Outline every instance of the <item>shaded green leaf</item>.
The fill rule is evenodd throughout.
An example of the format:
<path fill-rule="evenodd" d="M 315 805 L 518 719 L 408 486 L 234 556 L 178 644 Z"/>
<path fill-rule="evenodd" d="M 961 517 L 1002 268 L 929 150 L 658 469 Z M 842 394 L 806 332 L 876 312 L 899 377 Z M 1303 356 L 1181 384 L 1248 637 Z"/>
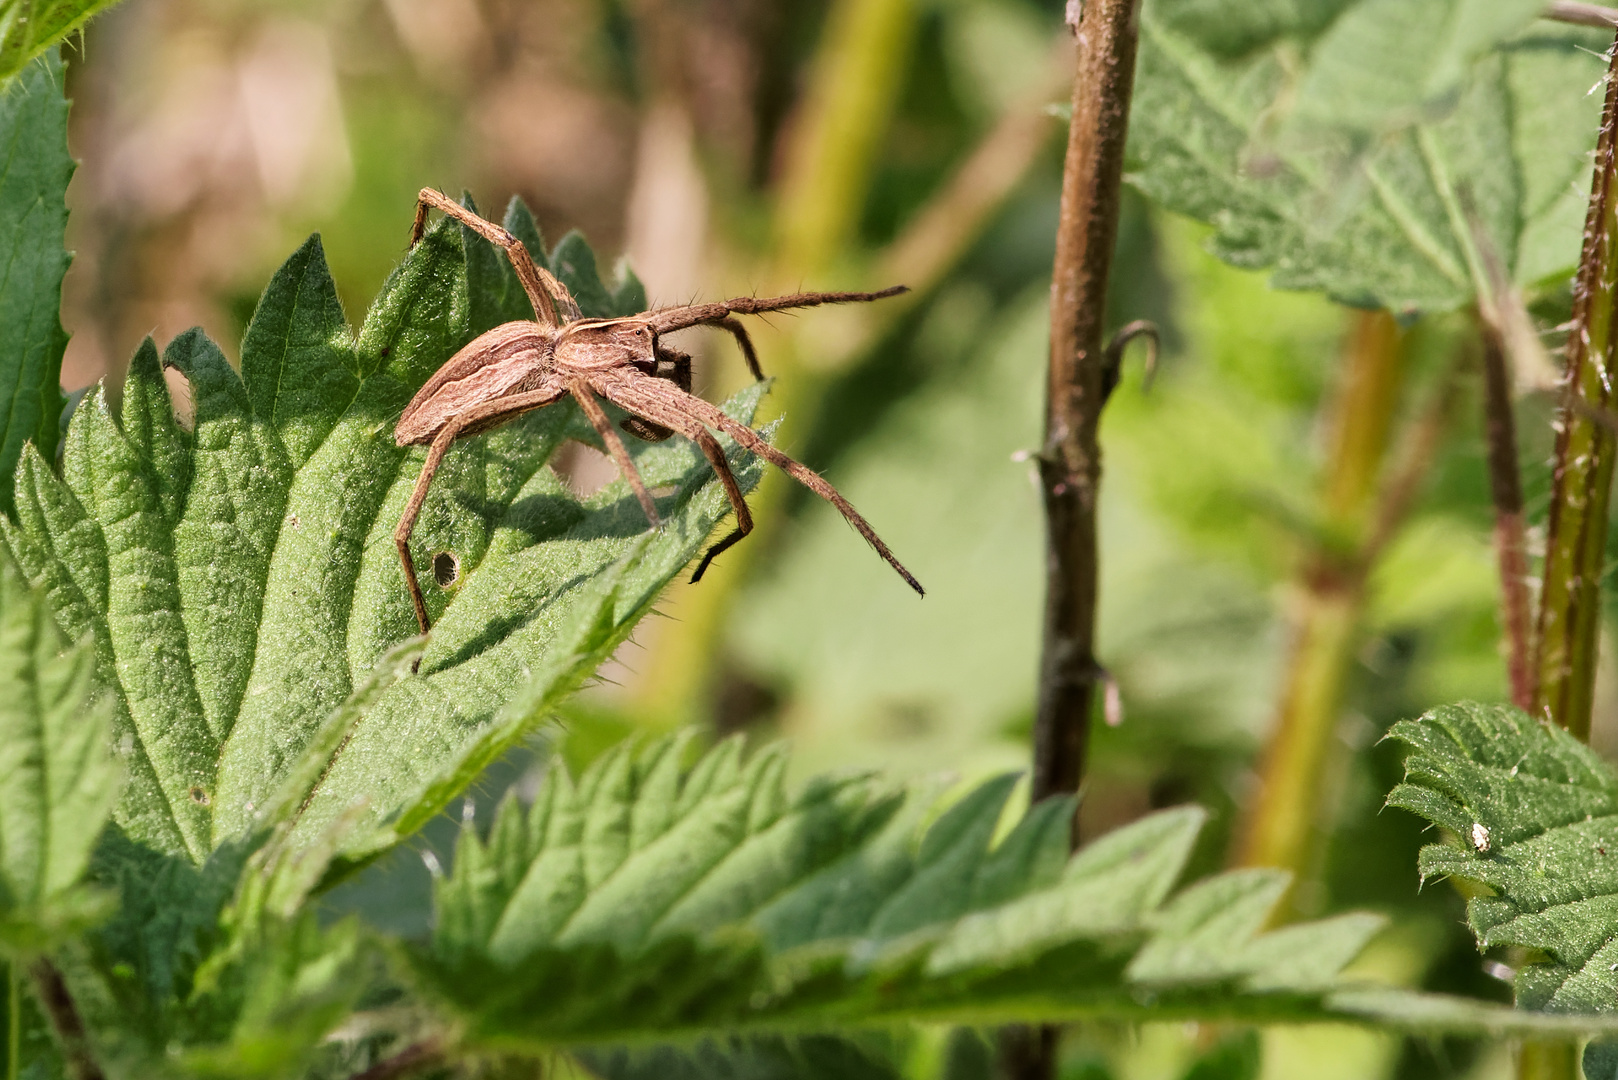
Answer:
<path fill-rule="evenodd" d="M 16 955 L 47 947 L 106 915 L 108 896 L 83 885 L 93 848 L 118 799 L 119 771 L 108 749 L 108 701 L 95 695 L 93 650 L 87 643 L 68 649 L 42 595 L 29 586 L 10 557 L 0 551 L 0 944 Z"/>
<path fill-rule="evenodd" d="M 78 9 L 80 20 L 98 5 L 79 3 L 13 3 L 0 13 L 0 145 L 7 147 L 4 170 L 0 170 L 0 283 L 0 453 L 0 476 L 11 477 L 24 443 L 32 441 L 47 458 L 54 456 L 63 401 L 59 384 L 62 357 L 67 338 L 59 322 L 61 284 L 71 258 L 63 247 L 67 215 L 65 192 L 75 167 L 66 147 L 68 104 L 63 95 L 63 66 L 54 51 L 36 63 L 28 63 L 67 30 L 32 25 L 32 18 L 59 19 Z M 0 511 L 10 514 L 13 504 L 11 484 L 0 481 Z"/>

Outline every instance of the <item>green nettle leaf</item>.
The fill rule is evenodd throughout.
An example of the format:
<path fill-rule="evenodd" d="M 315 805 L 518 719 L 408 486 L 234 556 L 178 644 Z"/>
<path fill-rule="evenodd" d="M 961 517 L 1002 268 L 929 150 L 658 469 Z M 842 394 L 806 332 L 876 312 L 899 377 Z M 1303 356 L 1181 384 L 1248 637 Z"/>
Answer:
<path fill-rule="evenodd" d="M 449 221 L 437 222 L 392 275 L 356 335 L 348 329 L 317 236 L 285 262 L 266 290 L 243 340 L 240 375 L 198 329 L 177 337 L 162 354 L 148 341 L 132 360 L 119 410 L 104 385 L 74 412 L 59 476 L 45 455 L 29 448 L 17 467 L 17 522 L 0 526 L 29 578 L 45 587 L 58 621 L 71 636 L 93 638 L 100 674 L 114 694 L 114 734 L 130 778 L 115 817 L 129 838 L 200 863 L 224 841 L 295 816 L 290 851 L 344 826 L 340 852 L 358 859 L 418 827 L 539 721 L 624 639 L 667 581 L 689 562 L 728 507 L 707 463 L 684 439 L 634 448 L 647 485 L 672 489 L 660 502 L 665 527 L 653 532 L 622 481 L 580 500 L 545 465 L 565 438 L 596 439 L 571 402 L 542 410 L 450 450 L 419 520 L 412 545 L 435 625 L 424 651 L 410 656 L 391 651 L 417 632 L 391 535 L 422 464 L 424 449 L 394 446 L 393 423 L 416 389 L 466 341 L 502 321 L 534 317 L 509 266 L 486 242 Z M 559 244 L 557 270 L 593 317 L 630 313 L 643 301 L 632 277 L 608 291 L 580 238 Z M 178 421 L 162 375 L 166 365 L 186 376 L 194 404 L 194 424 Z M 545 259 L 532 218 L 515 203 L 506 222 Z M 745 421 L 762 391 L 754 387 L 727 406 Z M 744 489 L 758 481 L 757 461 L 733 457 Z"/>
<path fill-rule="evenodd" d="M 95 657 L 89 642 L 69 649 L 40 593 L 29 586 L 10 557 L 0 551 L 0 946 L 16 959 L 48 947 L 79 932 L 106 914 L 111 896 L 83 884 L 93 849 L 119 795 L 119 770 L 108 748 L 110 702 L 94 693 Z"/>
<path fill-rule="evenodd" d="M 353 921 L 322 930 L 314 913 L 267 910 L 258 888 L 265 835 L 223 844 L 200 868 L 183 855 L 158 854 L 113 828 L 94 856 L 93 880 L 117 890 L 123 899 L 116 915 L 63 957 L 70 985 L 104 1055 L 135 1075 L 286 1077 L 303 1074 L 316 1059 L 342 1056 L 328 1037 L 375 980 L 376 958 Z"/>
<path fill-rule="evenodd" d="M 1468 920 L 1481 948 L 1514 945 L 1541 951 L 1547 962 L 1525 965 L 1517 975 L 1517 1002 L 1525 1008 L 1575 1012 L 1607 1012 L 1618 1006 L 1618 776 L 1596 753 L 1556 725 L 1540 722 L 1511 707 L 1462 704 L 1437 709 L 1416 720 L 1397 723 L 1389 734 L 1412 748 L 1406 762 L 1407 780 L 1390 794 L 1388 804 L 1408 809 L 1449 830 L 1454 837 L 1422 849 L 1419 865 L 1424 878 L 1448 874 L 1488 886 L 1492 893 L 1473 897 L 1467 903 Z"/>
<path fill-rule="evenodd" d="M 1375 916 L 1353 915 L 1264 933 L 1264 923 L 1286 884 L 1280 872 L 1252 871 L 1223 875 L 1173 891 L 1205 816 L 1194 807 L 1162 812 L 1096 841 L 1068 858 L 1069 799 L 1041 803 L 997 844 L 992 842 L 1016 777 L 991 780 L 935 816 L 935 797 L 890 792 L 864 777 L 821 778 L 793 797 L 783 787 L 784 755 L 771 748 L 744 760 L 738 742 L 728 741 L 687 767 L 684 743 L 672 739 L 643 750 L 617 749 L 575 780 L 556 767 L 529 809 L 507 797 L 484 839 L 467 825 L 450 875 L 437 884 L 435 941 L 411 955 L 423 986 L 452 1010 L 469 1046 L 501 1051 L 542 1052 L 546 1047 L 754 1030 L 836 1030 L 923 1019 L 976 1023 L 1082 1015 L 1175 1015 L 1183 1008 L 1249 1018 L 1321 1015 L 1322 995 L 1381 922 Z"/>
<path fill-rule="evenodd" d="M 0 412 L 0 477 L 11 477 L 25 442 L 31 441 L 47 460 L 54 458 L 63 400 L 59 385 L 62 358 L 67 338 L 58 317 L 62 280 L 71 259 L 63 247 L 66 222 L 65 191 L 75 168 L 66 148 L 68 104 L 63 95 L 63 67 L 55 52 L 26 67 L 19 79 L 10 79 L 38 50 L 17 61 L 9 58 L 18 17 L 26 18 L 34 4 L 11 4 L 0 15 L 0 144 L 7 147 L 6 166 L 0 173 L 0 263 L 6 270 L 0 277 L 0 389 L 8 406 Z M 12 511 L 12 484 L 0 481 L 0 513 Z"/>
<path fill-rule="evenodd" d="M 32 61 L 84 25 L 91 16 L 115 4 L 119 0 L 6 0 L 0 7 L 0 82 L 11 80 Z M 57 148 L 65 158 L 65 138 L 57 141 Z M 15 164 L 18 159 L 14 156 L 10 163 Z"/>
<path fill-rule="evenodd" d="M 1277 287 L 1322 290 L 1351 304 L 1406 312 L 1457 307 L 1487 289 L 1493 262 L 1526 287 L 1567 274 L 1578 258 L 1600 98 L 1588 92 L 1605 74 L 1600 33 L 1533 21 L 1543 5 L 1527 0 L 1447 0 L 1416 4 L 1393 0 L 1248 5 L 1244 0 L 1161 0 L 1144 11 L 1131 134 L 1130 181 L 1167 207 L 1214 224 L 1213 251 L 1231 263 L 1250 268 L 1273 267 Z"/>

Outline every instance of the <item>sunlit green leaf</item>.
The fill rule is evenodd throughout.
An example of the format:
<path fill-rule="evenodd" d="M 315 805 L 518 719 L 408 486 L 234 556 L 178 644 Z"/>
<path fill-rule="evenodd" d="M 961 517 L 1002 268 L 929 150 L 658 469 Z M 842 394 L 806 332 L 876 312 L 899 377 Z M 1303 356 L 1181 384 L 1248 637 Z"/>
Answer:
<path fill-rule="evenodd" d="M 1284 879 L 1269 873 L 1224 875 L 1173 893 L 1204 816 L 1192 808 L 1157 813 L 1066 857 L 1071 801 L 1045 802 L 1000 841 L 991 842 L 1015 778 L 1004 777 L 973 790 L 932 820 L 931 799 L 890 793 L 866 778 L 822 779 L 789 796 L 778 749 L 743 759 L 737 741 L 726 742 L 689 766 L 680 741 L 664 741 L 640 753 L 620 748 L 575 780 L 555 769 L 531 808 L 507 798 L 485 838 L 465 829 L 452 874 L 438 885 L 434 946 L 415 960 L 424 985 L 453 1009 L 472 1044 L 515 1049 L 757 1028 L 811 1030 L 866 1027 L 912 1018 L 990 1022 L 1010 1016 L 1145 1015 L 1218 995 L 1225 1016 L 1318 1015 L 1322 992 L 1381 922 L 1358 915 L 1262 932 Z"/>
<path fill-rule="evenodd" d="M 105 387 L 74 412 L 61 476 L 32 449 L 19 464 L 19 520 L 5 534 L 30 578 L 44 585 L 64 629 L 94 638 L 101 676 L 114 691 L 116 731 L 131 779 L 116 816 L 130 838 L 201 862 L 218 844 L 262 825 L 293 773 L 308 781 L 287 811 L 299 815 L 298 843 L 310 843 L 339 819 L 351 826 L 345 849 L 360 853 L 392 841 L 399 827 L 376 828 L 399 812 L 419 826 L 598 665 L 698 550 L 727 504 L 702 456 L 683 439 L 635 449 L 647 484 L 672 487 L 655 533 L 621 481 L 581 501 L 545 465 L 565 438 L 595 439 L 570 402 L 540 411 L 450 451 L 423 511 L 412 545 L 435 625 L 415 676 L 394 677 L 336 716 L 389 652 L 417 632 L 391 534 L 422 464 L 423 449 L 394 446 L 392 424 L 417 387 L 484 324 L 532 315 L 509 267 L 478 237 L 440 221 L 393 274 L 357 334 L 349 331 L 316 237 L 294 254 L 271 281 L 244 338 L 240 376 L 200 330 L 178 336 L 161 356 L 149 341 L 132 361 L 119 416 Z M 590 304 L 639 304 L 638 286 L 628 277 L 615 293 L 597 281 L 587 247 L 575 237 L 559 250 L 591 316 L 622 312 Z M 194 425 L 178 423 L 163 380 L 163 365 L 185 375 L 195 404 Z M 525 211 L 515 206 L 507 220 L 539 244 Z M 760 466 L 737 455 L 738 478 L 750 488 Z M 745 420 L 761 392 L 753 388 L 730 407 Z M 434 556 L 455 567 L 446 583 L 435 581 Z"/>
<path fill-rule="evenodd" d="M 1544 952 L 1550 962 L 1523 966 L 1517 977 L 1518 1003 L 1528 1008 L 1578 1012 L 1610 1011 L 1618 1001 L 1618 786 L 1618 775 L 1592 750 L 1555 725 L 1537 721 L 1511 707 L 1464 704 L 1440 708 L 1415 721 L 1402 721 L 1389 733 L 1413 749 L 1406 762 L 1407 780 L 1389 795 L 1389 804 L 1413 811 L 1449 830 L 1454 839 L 1424 847 L 1420 861 L 1423 877 L 1454 876 L 1487 885 L 1491 892 L 1468 900 L 1468 920 L 1482 948 L 1514 944 Z"/>

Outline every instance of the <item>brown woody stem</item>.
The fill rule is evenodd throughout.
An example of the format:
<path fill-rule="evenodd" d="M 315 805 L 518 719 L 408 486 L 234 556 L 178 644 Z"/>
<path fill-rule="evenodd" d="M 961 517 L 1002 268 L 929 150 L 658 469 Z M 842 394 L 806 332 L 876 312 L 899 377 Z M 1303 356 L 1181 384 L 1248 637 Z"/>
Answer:
<path fill-rule="evenodd" d="M 1138 0 L 1087 0 L 1074 24 L 1075 70 L 1052 281 L 1046 436 L 1039 467 L 1047 520 L 1046 587 L 1030 793 L 1031 802 L 1077 791 L 1084 771 L 1090 715 L 1101 670 L 1093 654 L 1098 590 L 1097 513 L 1101 466 L 1098 430 L 1106 395 L 1105 303 L 1119 220 L 1122 171 L 1138 41 Z M 1001 1074 L 1013 1080 L 1043 1080 L 1056 1074 L 1056 1029 L 1009 1028 L 1001 1037 Z M 1076 817 L 1071 839 L 1078 840 Z"/>
<path fill-rule="evenodd" d="M 1488 320 L 1480 318 L 1486 433 L 1491 491 L 1495 514 L 1494 536 L 1501 583 L 1501 619 L 1512 702 L 1525 710 L 1532 710 L 1535 690 L 1532 651 L 1532 604 L 1529 587 L 1526 529 L 1510 379 L 1504 342 L 1497 328 Z"/>
<path fill-rule="evenodd" d="M 49 959 L 39 958 L 28 967 L 37 995 L 61 1046 L 69 1074 L 76 1080 L 104 1080 L 104 1073 L 94 1057 L 86 1028 L 60 970 Z"/>
<path fill-rule="evenodd" d="M 1076 64 L 1052 286 L 1046 442 L 1040 468 L 1047 518 L 1047 577 L 1039 687 L 1034 731 L 1033 800 L 1076 791 L 1083 773 L 1090 714 L 1100 671 L 1094 656 L 1095 615 L 1098 589 L 1097 508 L 1101 470 L 1098 430 L 1103 401 L 1105 299 L 1118 226 L 1122 170 L 1138 37 L 1137 0 L 1088 0 L 1075 30 Z"/>

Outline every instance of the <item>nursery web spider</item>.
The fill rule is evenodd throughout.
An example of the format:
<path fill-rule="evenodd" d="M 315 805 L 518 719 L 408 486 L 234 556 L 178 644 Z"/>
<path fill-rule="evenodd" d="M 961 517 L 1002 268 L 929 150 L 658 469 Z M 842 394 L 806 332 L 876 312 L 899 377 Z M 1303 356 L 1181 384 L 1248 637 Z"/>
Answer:
<path fill-rule="evenodd" d="M 404 410 L 395 430 L 396 445 L 429 445 L 426 460 L 394 535 L 421 633 L 429 631 L 429 618 L 409 550 L 409 538 L 432 481 L 450 445 L 459 438 L 479 434 L 571 395 L 591 422 L 654 527 L 661 525 L 657 509 L 629 454 L 598 401 L 598 394 L 632 414 L 622 426 L 637 437 L 656 442 L 677 433 L 697 443 L 720 480 L 736 517 L 736 528 L 707 551 L 690 580 L 698 581 L 714 558 L 753 530 L 752 516 L 720 445 L 708 429 L 720 430 L 830 502 L 919 595 L 924 590 L 853 507 L 823 477 L 774 448 L 752 429 L 691 392 L 691 357 L 659 342 L 662 334 L 702 324 L 724 330 L 735 338 L 754 377 L 763 378 L 749 334 L 736 316 L 833 303 L 872 301 L 906 291 L 902 286 L 871 293 L 823 292 L 680 306 L 611 319 L 585 318 L 564 283 L 534 263 L 524 246 L 511 234 L 436 191 L 420 191 L 411 244 L 421 239 L 430 208 L 437 208 L 506 251 L 538 319 L 505 323 L 477 337 L 447 361 L 425 384 Z"/>

